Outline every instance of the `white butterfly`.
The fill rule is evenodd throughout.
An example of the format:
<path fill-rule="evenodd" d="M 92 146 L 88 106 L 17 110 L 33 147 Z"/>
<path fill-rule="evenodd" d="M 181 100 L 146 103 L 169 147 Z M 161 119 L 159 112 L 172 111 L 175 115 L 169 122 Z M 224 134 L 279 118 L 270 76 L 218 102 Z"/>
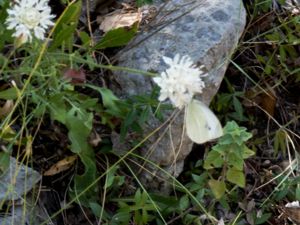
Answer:
<path fill-rule="evenodd" d="M 223 130 L 219 120 L 211 110 L 205 104 L 200 101 L 194 99 L 187 105 L 186 110 L 185 119 L 187 134 L 190 139 L 197 144 L 201 144 L 214 139 L 218 138 L 223 135 Z"/>

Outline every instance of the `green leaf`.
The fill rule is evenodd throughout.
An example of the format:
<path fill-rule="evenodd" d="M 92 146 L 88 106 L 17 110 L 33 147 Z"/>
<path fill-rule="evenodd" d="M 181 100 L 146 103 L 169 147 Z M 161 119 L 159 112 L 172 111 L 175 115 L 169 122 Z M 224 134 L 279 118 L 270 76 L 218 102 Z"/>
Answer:
<path fill-rule="evenodd" d="M 89 146 L 87 142 L 87 140 L 92 128 L 93 115 L 94 114 L 85 112 L 77 111 L 77 109 L 73 108 L 67 113 L 66 121 L 66 125 L 69 131 L 68 136 L 71 142 L 71 148 L 72 152 L 77 153 L 77 154 L 82 152 L 89 148 Z"/>
<path fill-rule="evenodd" d="M 281 150 L 285 156 L 286 152 L 286 132 L 282 129 L 278 129 L 280 130 L 277 130 L 275 134 L 274 145 L 274 154 L 277 155 L 279 150 Z"/>
<path fill-rule="evenodd" d="M 68 7 L 64 13 L 63 17 L 62 17 L 56 25 L 56 27 L 53 34 L 53 42 L 51 43 L 50 50 L 52 50 L 60 46 L 65 43 L 69 48 L 69 50 L 71 50 L 73 43 L 73 36 L 78 23 L 79 18 L 81 11 L 82 2 L 83 1 L 79 0 Z"/>
<path fill-rule="evenodd" d="M 183 217 L 183 221 L 182 219 L 183 223 L 181 224 L 188 225 L 202 225 L 200 217 L 197 215 L 187 214 Z"/>
<path fill-rule="evenodd" d="M 265 35 L 266 39 L 270 40 L 271 41 L 278 42 L 282 40 L 282 37 L 279 36 L 281 35 L 277 32 L 276 32 L 269 34 Z"/>
<path fill-rule="evenodd" d="M 285 50 L 285 46 L 281 45 L 280 44 L 279 49 L 280 59 L 281 63 L 285 62 L 287 57 Z"/>
<path fill-rule="evenodd" d="M 236 145 L 234 146 L 238 147 L 232 151 L 231 150 L 228 154 L 228 164 L 232 166 L 236 169 L 239 170 L 243 170 L 244 161 L 243 160 L 242 156 L 239 151 L 240 147 Z"/>
<path fill-rule="evenodd" d="M 208 174 L 207 172 L 203 172 L 200 176 L 195 174 L 192 174 L 192 178 L 195 183 L 201 186 L 202 184 L 203 186 L 206 182 L 207 176 L 208 178 Z"/>
<path fill-rule="evenodd" d="M 73 108 L 67 112 L 66 117 L 65 124 L 68 129 L 68 136 L 71 142 L 71 151 L 79 155 L 81 161 L 84 165 L 84 173 L 81 175 L 76 175 L 74 181 L 74 190 L 71 190 L 71 194 L 73 198 L 77 198 L 78 202 L 86 207 L 90 206 L 87 204 L 91 201 L 97 201 L 97 191 L 96 184 L 90 185 L 95 181 L 97 173 L 94 151 L 88 143 L 87 141 L 92 128 L 93 114 L 88 112 L 81 108 Z M 80 198 L 76 197 L 79 193 L 85 192 Z"/>
<path fill-rule="evenodd" d="M 290 192 L 290 188 L 288 187 L 286 186 L 288 185 L 282 185 L 282 186 L 278 191 L 277 189 L 273 199 L 276 201 L 279 201 L 286 197 L 286 195 Z"/>
<path fill-rule="evenodd" d="M 243 172 L 244 171 L 238 170 L 237 170 L 234 168 L 229 168 L 226 174 L 226 176 L 227 180 L 234 184 L 238 185 L 240 187 L 244 188 L 245 186 L 245 176 Z"/>
<path fill-rule="evenodd" d="M 94 46 L 94 49 L 103 49 L 113 47 L 118 47 L 126 45 L 135 35 L 137 33 L 138 27 L 138 23 L 135 23 L 132 27 L 128 29 L 123 27 L 108 31 L 105 35 L 101 40 L 101 41 Z"/>
<path fill-rule="evenodd" d="M 129 212 L 120 212 L 116 214 L 112 217 L 111 222 L 110 224 L 113 225 L 127 225 L 131 223 L 129 223 L 131 216 Z"/>
<path fill-rule="evenodd" d="M 189 198 L 187 195 L 185 195 L 181 197 L 179 202 L 179 206 L 180 210 L 184 211 L 185 210 L 189 207 L 190 203 Z"/>
<path fill-rule="evenodd" d="M 136 1 L 137 3 L 138 8 L 139 7 L 143 5 L 152 3 L 154 1 L 152 0 L 138 0 Z"/>
<path fill-rule="evenodd" d="M 245 142 L 252 137 L 252 134 L 248 132 L 247 132 L 245 127 L 239 127 L 237 123 L 234 121 L 230 121 L 229 123 L 228 121 L 223 130 L 224 130 L 224 136 L 223 136 L 220 138 L 218 143 L 219 143 L 222 145 L 234 143 L 239 145 L 243 145 L 244 143 Z"/>
<path fill-rule="evenodd" d="M 17 98 L 18 94 L 17 96 L 17 89 L 13 87 L 8 89 L 7 89 L 0 92 L 0 99 L 8 100 L 12 100 Z"/>
<path fill-rule="evenodd" d="M 149 118 L 151 113 L 151 106 L 146 106 L 145 109 L 144 109 L 139 117 L 139 121 L 142 125 L 143 124 L 147 121 L 148 121 Z"/>
<path fill-rule="evenodd" d="M 114 182 L 115 178 L 115 173 L 118 168 L 116 165 L 113 169 L 112 167 L 107 174 L 107 176 L 106 180 L 107 180 L 104 187 L 106 189 L 110 187 L 111 187 Z"/>
<path fill-rule="evenodd" d="M 300 199 L 300 185 L 298 184 L 295 190 L 295 199 L 299 201 Z"/>
<path fill-rule="evenodd" d="M 147 224 L 147 223 L 149 219 L 148 211 L 147 210 L 143 208 L 142 211 L 142 221 L 143 223 L 141 224 Z"/>
<path fill-rule="evenodd" d="M 137 204 L 141 201 L 142 195 L 141 191 L 139 190 L 141 189 L 138 189 L 135 194 L 134 199 L 135 203 Z"/>
<path fill-rule="evenodd" d="M 89 147 L 85 150 L 85 151 L 78 154 L 84 166 L 84 173 L 80 175 L 76 175 L 74 179 L 74 190 L 72 190 L 72 188 L 70 193 L 72 198 L 76 198 L 77 202 L 87 207 L 89 206 L 89 202 L 97 202 L 98 198 L 98 192 L 97 183 L 94 183 L 95 179 L 96 180 L 97 175 L 97 171 L 95 159 L 95 155 L 93 153 L 93 149 Z M 79 197 L 77 197 L 77 195 L 82 193 L 84 194 Z M 92 183 L 93 183 L 95 184 L 93 186 Z"/>
<path fill-rule="evenodd" d="M 146 192 L 144 191 L 143 190 L 141 197 L 141 199 L 139 203 L 141 206 L 144 206 L 146 203 L 148 199 L 148 196 Z"/>
<path fill-rule="evenodd" d="M 108 113 L 120 117 L 121 111 L 120 113 L 120 108 L 118 104 L 120 102 L 119 98 L 114 95 L 114 94 L 110 89 L 97 87 L 96 86 L 85 84 L 87 85 L 84 85 L 101 93 L 103 105 L 106 107 Z"/>
<path fill-rule="evenodd" d="M 95 202 L 89 202 L 89 206 L 91 209 L 94 215 L 98 217 L 99 219 L 101 215 L 101 219 L 103 220 L 108 220 L 110 218 L 108 213 L 105 211 L 101 205 Z"/>
<path fill-rule="evenodd" d="M 90 43 L 91 39 L 89 35 L 87 35 L 89 34 L 83 31 L 82 30 L 79 34 L 79 36 L 81 40 L 83 46 L 88 47 Z"/>
<path fill-rule="evenodd" d="M 142 225 L 143 223 L 142 224 L 142 219 L 143 219 L 141 214 L 139 210 L 136 210 L 134 214 L 134 221 L 135 223 L 133 224 Z"/>
<path fill-rule="evenodd" d="M 0 175 L 4 172 L 9 168 L 10 158 L 10 154 L 7 152 L 0 152 Z"/>
<path fill-rule="evenodd" d="M 212 179 L 208 181 L 208 183 L 213 193 L 216 198 L 216 199 L 220 199 L 225 193 L 226 189 L 226 186 L 224 181 L 220 181 Z"/>
<path fill-rule="evenodd" d="M 52 50 L 60 46 L 64 43 L 65 43 L 70 47 L 72 40 L 71 42 L 73 34 L 76 28 L 77 24 L 72 24 L 74 25 L 65 25 L 63 29 L 58 33 L 57 34 L 53 40 L 52 44 L 51 45 L 50 50 Z"/>
<path fill-rule="evenodd" d="M 270 213 L 265 213 L 259 217 L 258 216 L 255 220 L 255 225 L 266 224 L 266 221 L 270 218 L 272 218 L 270 217 L 274 214 Z"/>
<path fill-rule="evenodd" d="M 246 159 L 256 154 L 255 153 L 255 152 L 250 149 L 246 146 L 244 146 L 243 157 L 243 159 Z"/>
<path fill-rule="evenodd" d="M 219 168 L 223 166 L 224 162 L 224 160 L 221 154 L 216 151 L 213 150 L 209 152 L 205 160 L 204 164 L 204 168 L 206 169 Z"/>
<path fill-rule="evenodd" d="M 64 99 L 63 98 L 63 94 L 58 94 L 49 98 L 49 105 L 50 113 L 52 120 L 56 120 L 64 124 L 66 123 L 67 111 Z"/>
<path fill-rule="evenodd" d="M 242 105 L 238 99 L 238 98 L 234 96 L 233 98 L 233 102 L 234 108 L 238 116 L 238 119 L 239 121 L 243 121 L 244 117 L 243 119 L 244 116 L 243 113 L 243 109 Z"/>

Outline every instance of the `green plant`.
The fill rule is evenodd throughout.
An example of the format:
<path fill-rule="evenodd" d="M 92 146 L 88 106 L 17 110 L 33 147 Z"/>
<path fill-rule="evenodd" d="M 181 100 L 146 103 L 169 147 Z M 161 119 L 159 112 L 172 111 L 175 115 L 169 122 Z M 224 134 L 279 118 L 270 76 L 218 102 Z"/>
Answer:
<path fill-rule="evenodd" d="M 113 70 L 114 66 L 98 64 L 95 58 L 90 57 L 90 51 L 94 49 L 89 45 L 90 39 L 82 34 L 78 36 L 76 34 L 82 3 L 81 1 L 73 1 L 68 3 L 64 11 L 58 18 L 54 27 L 50 33 L 53 37 L 50 44 L 48 40 L 41 42 L 35 40 L 29 45 L 15 46 L 9 50 L 9 54 L 1 54 L 1 74 L 0 81 L 8 84 L 0 88 L 0 100 L 14 102 L 13 108 L 8 112 L 6 117 L 1 118 L 0 137 L 8 147 L 0 153 L 0 160 L 8 163 L 0 165 L 2 171 L 9 166 L 7 159 L 15 147 L 29 146 L 28 150 L 33 146 L 41 123 L 56 123 L 62 129 L 67 129 L 69 145 L 65 147 L 64 151 L 69 150 L 78 155 L 81 163 L 77 173 L 74 178 L 74 184 L 70 192 L 71 196 L 83 205 L 89 206 L 89 202 L 97 202 L 98 190 L 96 185 L 90 187 L 91 183 L 95 180 L 98 174 L 94 149 L 88 141 L 94 126 L 95 116 L 101 116 L 101 124 L 113 128 L 120 125 L 112 123 L 113 118 L 128 121 L 128 112 L 133 110 L 131 105 L 119 100 L 109 89 L 91 84 L 85 74 L 83 67 L 90 69 L 109 68 Z M 109 32 L 95 45 L 95 49 L 102 49 L 124 45 L 137 33 L 137 25 L 130 29 L 119 29 Z M 1 2 L 0 32 L 1 38 L 0 48 L 14 42 L 10 32 L 3 25 L 6 18 L 6 10 L 9 5 L 9 1 Z M 79 48 L 76 44 L 80 40 L 85 43 L 84 48 Z M 86 193 L 79 198 L 75 197 L 82 192 Z M 26 137 L 33 137 L 29 143 Z M 16 61 L 13 57 L 19 57 Z M 13 129 L 14 126 L 21 129 Z M 31 155 L 30 150 L 27 156 Z M 142 108 L 146 108 L 140 103 Z"/>
<path fill-rule="evenodd" d="M 153 0 L 136 0 L 137 6 L 141 6 L 145 4 L 149 4 L 153 2 Z"/>
<path fill-rule="evenodd" d="M 244 163 L 244 159 L 247 159 L 255 153 L 246 146 L 245 142 L 250 139 L 252 135 L 250 133 L 246 132 L 246 128 L 240 127 L 233 121 L 232 122 L 228 122 L 224 128 L 224 135 L 219 139 L 217 144 L 209 152 L 204 162 L 204 168 L 207 170 L 214 170 L 217 168 L 222 168 L 221 174 L 218 179 L 213 179 L 213 178 L 209 180 L 209 185 L 213 192 L 216 198 L 219 199 L 225 194 L 226 189 L 226 185 L 225 181 L 235 184 L 242 188 L 245 187 Z"/>

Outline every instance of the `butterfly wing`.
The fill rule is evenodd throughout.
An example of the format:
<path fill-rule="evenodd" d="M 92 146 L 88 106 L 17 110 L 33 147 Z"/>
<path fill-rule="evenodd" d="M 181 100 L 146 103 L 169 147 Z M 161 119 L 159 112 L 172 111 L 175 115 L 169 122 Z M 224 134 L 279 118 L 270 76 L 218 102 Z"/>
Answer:
<path fill-rule="evenodd" d="M 215 139 L 223 135 L 223 130 L 221 125 L 218 119 L 212 111 L 205 104 L 200 101 L 196 100 L 192 100 L 187 106 L 185 118 L 187 134 L 190 139 L 194 142 L 200 144 L 204 143 L 213 139 Z"/>

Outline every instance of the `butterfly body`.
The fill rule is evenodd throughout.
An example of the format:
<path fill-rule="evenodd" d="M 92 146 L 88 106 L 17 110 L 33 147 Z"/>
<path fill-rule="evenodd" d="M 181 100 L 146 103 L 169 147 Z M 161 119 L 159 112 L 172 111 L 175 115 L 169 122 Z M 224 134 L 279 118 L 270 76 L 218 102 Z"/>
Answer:
<path fill-rule="evenodd" d="M 194 99 L 187 105 L 185 119 L 187 134 L 190 139 L 194 142 L 200 144 L 204 143 L 211 140 L 218 138 L 223 135 L 222 127 L 218 119 L 215 115 L 203 102 Z"/>

